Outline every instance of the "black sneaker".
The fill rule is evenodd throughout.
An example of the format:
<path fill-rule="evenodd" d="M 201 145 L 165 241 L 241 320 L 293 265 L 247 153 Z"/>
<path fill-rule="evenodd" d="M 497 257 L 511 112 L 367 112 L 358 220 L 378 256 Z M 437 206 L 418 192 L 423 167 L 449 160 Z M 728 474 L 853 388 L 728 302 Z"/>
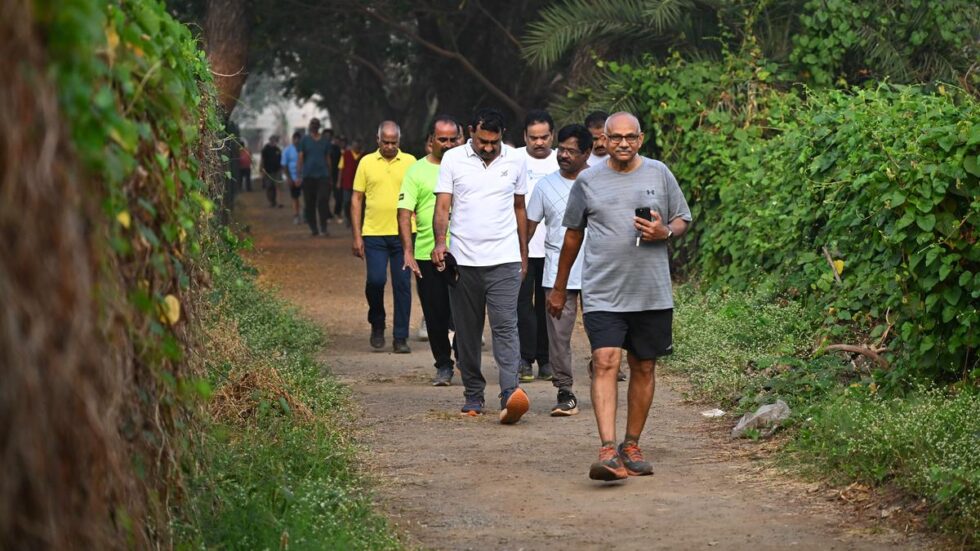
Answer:
<path fill-rule="evenodd" d="M 539 364 L 537 378 L 538 380 L 549 381 L 553 380 L 554 376 L 551 368 L 549 362 L 544 364 Z"/>
<path fill-rule="evenodd" d="M 570 416 L 578 414 L 579 410 L 577 406 L 577 400 L 574 394 L 569 390 L 558 390 L 557 402 L 551 411 L 551 416 Z"/>
<path fill-rule="evenodd" d="M 483 399 L 478 397 L 467 397 L 461 410 L 461 415 L 475 417 L 483 414 L 483 411 L 485 403 Z"/>
<path fill-rule="evenodd" d="M 631 441 L 626 443 L 625 441 L 617 447 L 617 452 L 630 476 L 644 476 L 653 474 L 653 469 L 652 464 L 644 459 L 642 452 L 636 443 Z"/>
<path fill-rule="evenodd" d="M 393 352 L 397 354 L 406 354 L 411 352 L 411 350 L 407 343 L 406 339 L 394 339 L 393 344 Z"/>
<path fill-rule="evenodd" d="M 518 375 L 520 382 L 530 382 L 534 381 L 533 370 L 531 364 L 527 361 L 521 358 L 520 362 Z"/>
<path fill-rule="evenodd" d="M 447 386 L 451 386 L 453 374 L 453 367 L 438 368 L 436 375 L 432 381 L 432 386 L 440 387 Z"/>
<path fill-rule="evenodd" d="M 385 345 L 384 328 L 372 328 L 370 340 L 370 344 L 372 348 L 377 349 L 382 349 Z"/>

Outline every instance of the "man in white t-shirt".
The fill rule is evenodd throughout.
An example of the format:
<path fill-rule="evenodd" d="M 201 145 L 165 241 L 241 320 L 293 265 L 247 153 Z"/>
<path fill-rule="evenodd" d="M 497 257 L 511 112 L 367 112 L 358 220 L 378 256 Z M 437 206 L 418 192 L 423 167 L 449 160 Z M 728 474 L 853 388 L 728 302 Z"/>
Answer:
<path fill-rule="evenodd" d="M 530 407 L 529 397 L 519 386 L 518 371 L 520 356 L 516 312 L 519 289 L 527 268 L 525 195 L 527 191 L 525 157 L 516 150 L 502 143 L 505 126 L 503 114 L 494 109 L 480 109 L 469 127 L 470 139 L 465 145 L 447 151 L 443 157 L 435 190 L 437 198 L 433 224 L 435 244 L 431 257 L 438 271 L 443 272 L 450 286 L 450 302 L 456 330 L 457 363 L 464 385 L 463 415 L 476 416 L 483 413 L 486 382 L 481 371 L 481 341 L 485 317 L 489 317 L 492 332 L 494 358 L 498 367 L 501 409 L 499 419 L 502 424 L 516 423 Z M 450 209 L 452 213 L 452 226 L 448 225 Z M 447 249 L 447 231 L 451 236 Z"/>
<path fill-rule="evenodd" d="M 558 262 L 566 230 L 562 225 L 571 188 L 579 173 L 586 168 L 592 144 L 592 136 L 583 125 L 575 124 L 563 127 L 558 133 L 557 162 L 561 169 L 550 174 L 539 182 L 528 204 L 528 234 L 531 239 L 540 234 L 546 234 L 546 254 L 543 279 L 543 285 L 549 294 L 554 284 L 558 269 Z M 572 391 L 573 382 L 572 369 L 571 337 L 575 325 L 582 274 L 582 258 L 580 253 L 572 267 L 566 287 L 566 298 L 560 318 L 548 316 L 547 320 L 551 365 L 554 373 L 553 384 L 558 390 L 557 402 L 551 411 L 551 416 L 570 416 L 578 413 L 577 399 Z"/>
<path fill-rule="evenodd" d="M 553 374 L 549 361 L 549 350 L 544 291 L 542 284 L 545 260 L 545 239 L 546 229 L 542 228 L 528 243 L 528 272 L 522 284 L 518 300 L 518 323 L 521 358 L 519 377 L 521 382 L 530 382 L 534 380 L 532 363 L 537 362 L 539 380 L 552 380 Z M 543 110 L 530 110 L 526 116 L 524 127 L 524 139 L 526 146 L 517 150 L 526 156 L 527 202 L 531 201 L 534 195 L 536 183 L 542 178 L 558 170 L 557 153 L 552 149 L 554 138 L 554 122 L 549 113 Z"/>
<path fill-rule="evenodd" d="M 605 162 L 608 158 L 608 153 L 603 135 L 605 123 L 609 115 L 603 111 L 596 111 L 587 115 L 584 122 L 585 126 L 593 136 L 593 147 L 591 155 L 588 161 L 588 166 L 593 167 Z"/>

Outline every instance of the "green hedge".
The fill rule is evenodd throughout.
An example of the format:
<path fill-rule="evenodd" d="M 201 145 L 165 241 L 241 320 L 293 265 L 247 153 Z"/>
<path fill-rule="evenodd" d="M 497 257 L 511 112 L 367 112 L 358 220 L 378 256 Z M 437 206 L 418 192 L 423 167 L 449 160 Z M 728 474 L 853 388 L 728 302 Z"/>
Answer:
<path fill-rule="evenodd" d="M 821 314 L 826 339 L 851 343 L 866 342 L 875 345 L 887 330 L 887 357 L 893 364 L 883 377 L 894 384 L 918 377 L 936 381 L 980 378 L 975 350 L 980 341 L 976 328 L 980 295 L 980 247 L 976 246 L 980 199 L 980 110 L 976 99 L 949 86 L 901 87 L 883 84 L 867 89 L 815 91 L 791 90 L 775 80 L 778 69 L 751 55 L 727 56 L 725 62 L 688 62 L 676 57 L 666 64 L 635 68 L 611 63 L 611 70 L 632 83 L 631 91 L 646 107 L 642 117 L 648 134 L 654 134 L 653 150 L 671 166 L 692 204 L 696 224 L 681 253 L 711 287 L 746 289 L 766 281 L 788 296 L 801 297 L 812 311 Z M 842 271 L 838 284 L 824 248 Z"/>

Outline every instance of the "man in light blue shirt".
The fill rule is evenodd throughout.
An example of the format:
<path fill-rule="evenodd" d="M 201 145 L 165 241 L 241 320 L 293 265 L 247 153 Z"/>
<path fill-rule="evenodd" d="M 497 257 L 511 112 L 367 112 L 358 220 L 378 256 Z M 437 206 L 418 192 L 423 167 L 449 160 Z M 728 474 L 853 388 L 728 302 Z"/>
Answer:
<path fill-rule="evenodd" d="M 299 157 L 297 147 L 303 134 L 299 131 L 295 131 L 292 136 L 292 143 L 283 150 L 281 158 L 281 163 L 286 169 L 284 172 L 287 185 L 293 202 L 294 218 L 294 225 L 298 225 L 301 223 L 300 216 L 300 198 L 302 194 L 301 183 L 301 179 L 297 169 L 298 157 Z"/>
<path fill-rule="evenodd" d="M 528 229 L 527 233 L 529 241 L 541 223 L 541 229 L 546 232 L 544 243 L 545 256 L 542 283 L 546 296 L 551 292 L 558 270 L 558 261 L 564 240 L 566 229 L 561 223 L 564 217 L 570 191 L 579 173 L 585 169 L 592 149 L 592 135 L 586 127 L 576 124 L 562 127 L 558 133 L 557 162 L 560 169 L 539 180 L 527 208 Z M 578 413 L 577 400 L 573 392 L 571 337 L 575 323 L 581 287 L 582 265 L 580 254 L 571 269 L 566 287 L 567 291 L 561 318 L 548 316 L 546 322 L 550 364 L 553 370 L 553 384 L 558 390 L 557 402 L 551 411 L 551 416 L 570 416 Z"/>

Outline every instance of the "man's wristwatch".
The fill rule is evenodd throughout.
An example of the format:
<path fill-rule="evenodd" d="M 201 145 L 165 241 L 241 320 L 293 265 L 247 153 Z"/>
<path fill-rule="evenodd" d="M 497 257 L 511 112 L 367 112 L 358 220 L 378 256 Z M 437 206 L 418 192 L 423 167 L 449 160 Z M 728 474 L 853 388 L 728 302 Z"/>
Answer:
<path fill-rule="evenodd" d="M 673 235 L 673 232 L 669 226 L 666 226 L 668 232 L 666 238 L 665 236 L 665 241 L 670 239 Z"/>

